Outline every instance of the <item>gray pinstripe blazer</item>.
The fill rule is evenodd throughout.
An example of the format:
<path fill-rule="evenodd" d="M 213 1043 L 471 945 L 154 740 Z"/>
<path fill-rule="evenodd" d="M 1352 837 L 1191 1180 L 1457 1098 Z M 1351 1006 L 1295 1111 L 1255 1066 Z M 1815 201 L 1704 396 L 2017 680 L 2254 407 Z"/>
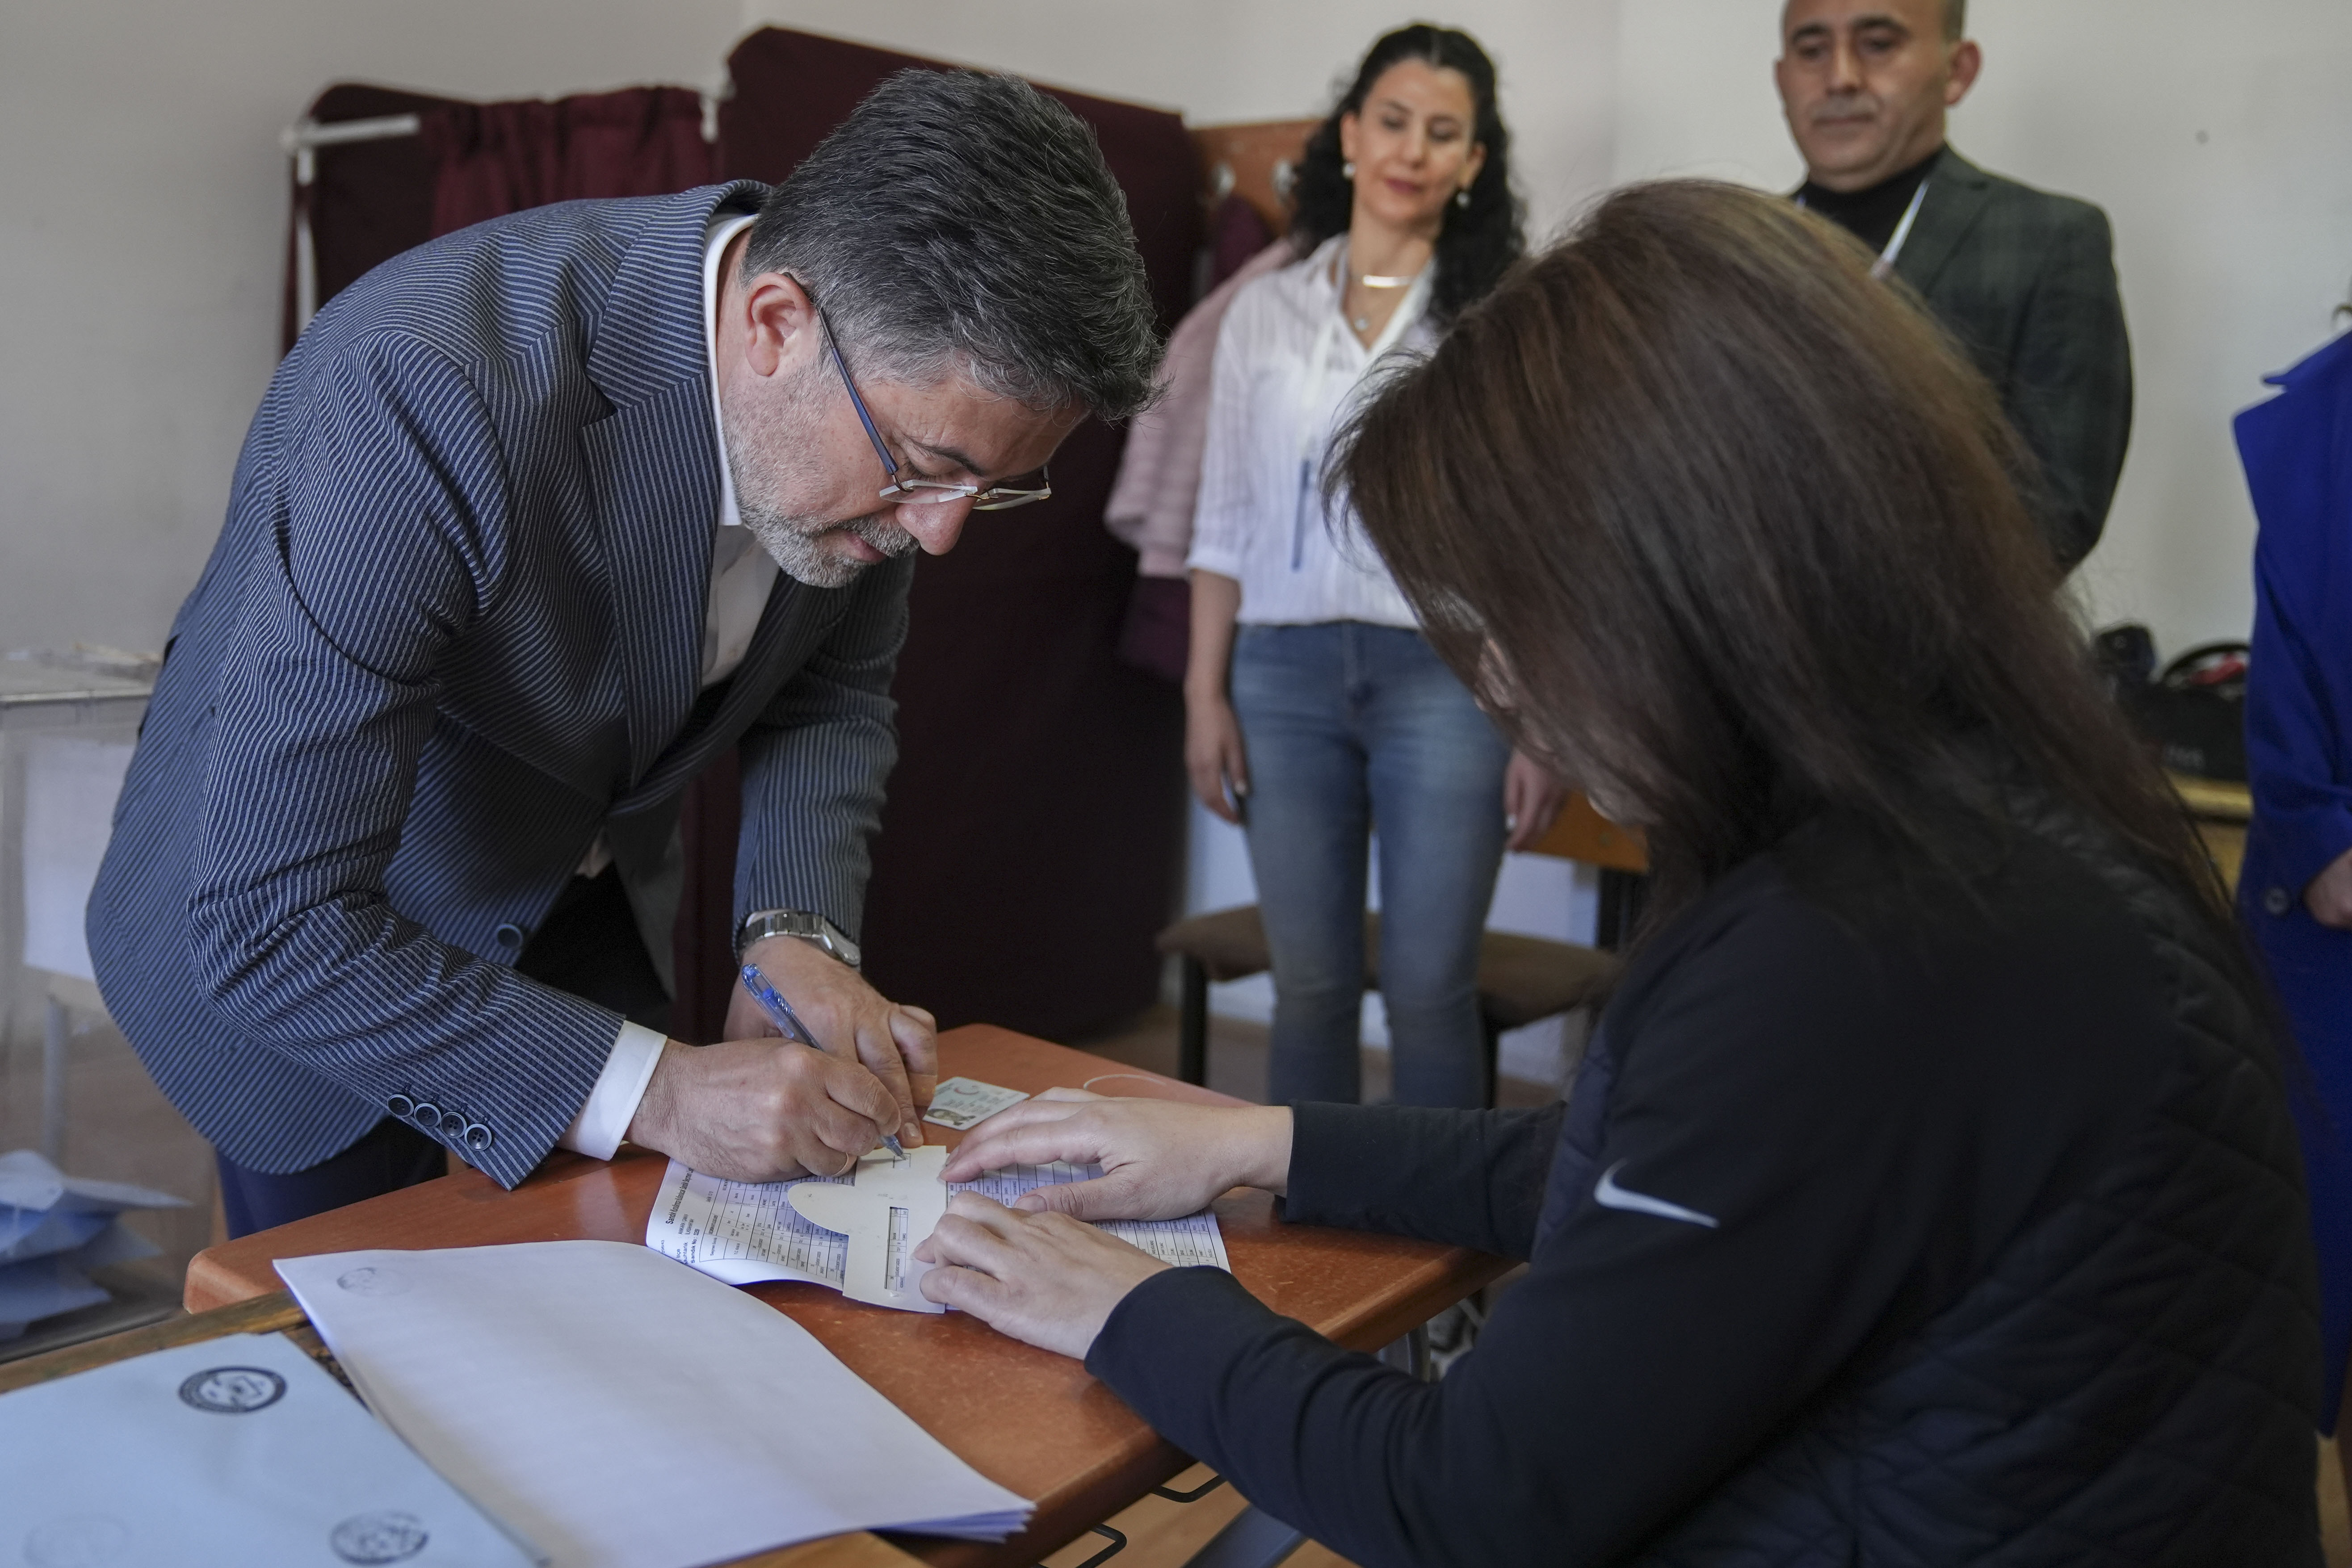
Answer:
<path fill-rule="evenodd" d="M 755 207 L 763 187 L 740 184 L 664 198 L 565 203 L 476 226 L 396 258 L 337 296 L 280 366 L 242 449 L 222 537 L 179 616 L 88 915 L 89 943 L 107 1003 L 165 1094 L 233 1162 L 268 1173 L 300 1170 L 349 1146 L 401 1096 L 438 1108 L 441 1136 L 508 1186 L 544 1157 L 589 1096 L 621 1018 L 517 976 L 510 966 L 596 834 L 607 834 L 652 951 L 666 963 L 679 870 L 674 829 L 681 790 L 716 749 L 740 741 L 746 778 L 736 905 L 816 910 L 855 932 L 894 738 L 888 687 L 904 629 L 909 563 L 892 563 L 831 592 L 779 578 L 742 666 L 726 683 L 697 694 L 719 477 L 701 307 L 702 234 L 718 205 Z"/>

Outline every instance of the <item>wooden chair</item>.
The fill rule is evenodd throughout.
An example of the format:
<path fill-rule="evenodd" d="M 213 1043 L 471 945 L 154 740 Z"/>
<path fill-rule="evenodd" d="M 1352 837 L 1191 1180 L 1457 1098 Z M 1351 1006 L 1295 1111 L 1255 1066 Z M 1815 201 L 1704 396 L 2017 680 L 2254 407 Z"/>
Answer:
<path fill-rule="evenodd" d="M 1639 916 L 1641 873 L 1646 867 L 1639 836 L 1604 820 L 1577 794 L 1533 851 L 1598 865 L 1602 872 L 1600 948 L 1494 931 L 1482 935 L 1476 985 L 1485 1044 L 1486 1102 L 1494 1103 L 1499 1037 L 1506 1031 L 1603 1001 L 1618 976 L 1620 963 L 1612 951 Z M 1271 964 L 1259 909 L 1246 906 L 1197 915 L 1165 929 L 1157 939 L 1160 952 L 1179 955 L 1183 968 L 1178 1075 L 1189 1083 L 1205 1083 L 1209 985 L 1264 973 Z M 1379 915 L 1365 915 L 1366 990 L 1378 989 Z"/>

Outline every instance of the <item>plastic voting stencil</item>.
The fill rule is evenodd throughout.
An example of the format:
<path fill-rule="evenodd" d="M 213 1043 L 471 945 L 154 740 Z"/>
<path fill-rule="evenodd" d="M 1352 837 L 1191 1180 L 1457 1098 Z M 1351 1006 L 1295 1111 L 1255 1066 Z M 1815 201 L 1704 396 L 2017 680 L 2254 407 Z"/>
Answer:
<path fill-rule="evenodd" d="M 938 1224 L 951 1191 L 976 1191 L 1006 1205 L 1038 1185 L 1095 1179 L 1099 1166 L 1023 1165 L 991 1171 L 973 1182 L 950 1185 L 939 1181 L 946 1150 L 927 1144 L 895 1161 L 885 1150 L 867 1155 L 845 1176 L 761 1184 L 711 1178 L 671 1161 L 647 1224 L 646 1247 L 730 1284 L 796 1279 L 839 1289 L 851 1299 L 908 1310 L 942 1311 L 920 1294 L 919 1279 L 928 1268 L 910 1255 Z M 1172 1265 L 1231 1268 L 1216 1218 L 1207 1211 L 1172 1221 L 1107 1221 L 1099 1227 Z"/>
<path fill-rule="evenodd" d="M 403 1565 L 406 1568 L 522 1568 L 545 1560 L 510 1539 L 375 1420 L 323 1369 L 281 1335 L 236 1334 L 147 1354 L 0 1396 L 0 1561 L 47 1568 L 171 1563 L 175 1568 L 242 1568 L 268 1563 Z"/>
<path fill-rule="evenodd" d="M 798 1215 L 824 1229 L 844 1236 L 842 1291 L 851 1299 L 910 1310 L 938 1312 L 945 1310 L 923 1297 L 917 1283 L 929 1268 L 911 1255 L 942 1218 L 949 1190 L 939 1176 L 948 1153 L 944 1148 L 927 1144 L 895 1157 L 882 1150 L 860 1159 L 848 1182 L 805 1182 L 788 1184 L 787 1200 Z"/>

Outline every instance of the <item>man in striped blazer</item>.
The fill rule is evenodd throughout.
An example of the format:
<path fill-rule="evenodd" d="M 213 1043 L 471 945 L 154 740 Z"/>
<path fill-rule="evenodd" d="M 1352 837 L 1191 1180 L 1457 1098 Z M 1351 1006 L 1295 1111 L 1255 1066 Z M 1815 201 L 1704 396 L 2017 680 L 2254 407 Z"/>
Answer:
<path fill-rule="evenodd" d="M 322 310 L 279 369 L 246 440 L 221 540 L 178 618 L 89 913 L 89 944 L 108 1004 L 163 1091 L 216 1146 L 230 1226 L 238 1235 L 436 1174 L 446 1147 L 511 1186 L 559 1144 L 607 1158 L 625 1136 L 714 1173 L 755 1180 L 839 1167 L 890 1132 L 915 1142 L 934 1066 L 929 1017 L 873 993 L 854 968 L 868 847 L 895 749 L 889 689 L 915 552 L 950 549 L 971 513 L 1034 499 L 1059 440 L 1087 413 L 1120 418 L 1148 400 L 1157 351 L 1148 292 L 1119 191 L 1077 119 L 1011 78 L 908 71 L 888 80 L 780 187 L 737 184 L 660 199 L 562 203 L 458 232 L 380 267 Z M 679 792 L 715 752 L 740 744 L 745 782 L 736 897 L 740 939 L 824 1047 L 789 1045 L 740 989 L 723 1043 L 694 1050 L 665 1037 L 667 934 L 677 900 Z"/>

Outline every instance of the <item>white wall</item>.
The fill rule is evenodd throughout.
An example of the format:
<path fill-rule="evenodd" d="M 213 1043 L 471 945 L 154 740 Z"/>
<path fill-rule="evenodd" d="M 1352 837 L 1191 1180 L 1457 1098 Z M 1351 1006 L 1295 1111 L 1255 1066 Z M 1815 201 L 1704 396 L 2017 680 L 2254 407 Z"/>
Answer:
<path fill-rule="evenodd" d="M 1336 0 L 215 0 L 203 6 L 119 0 L 110 5 L 0 6 L 0 647 L 88 640 L 154 648 L 217 530 L 237 444 L 275 359 L 287 187 L 276 135 L 327 82 L 357 78 L 475 98 L 564 93 L 646 81 L 715 84 L 732 40 L 766 21 L 1002 68 L 1097 93 L 1181 108 L 1196 124 L 1318 113 L 1366 42 L 1421 9 Z M 2111 212 L 2138 361 L 2140 418 L 2108 538 L 2080 575 L 2096 616 L 2147 618 L 2168 648 L 2245 629 L 2250 521 L 2226 418 L 2260 395 L 2259 379 L 2318 343 L 2352 280 L 2352 8 L 2339 0 L 1977 0 L 1971 22 L 1989 56 L 1985 79 L 1955 121 L 1955 143 L 1999 171 L 2098 201 Z M 1436 15 L 1475 31 L 1496 55 L 1537 230 L 1547 233 L 1613 179 L 1702 171 L 1784 189 L 1799 175 L 1768 76 L 1778 8 L 1772 0 L 1462 0 Z M 1497 902 L 1497 922 L 1558 934 L 1584 928 L 1591 902 L 1560 868 L 1516 861 Z M 1219 826 L 1197 840 L 1195 893 L 1203 905 L 1249 897 L 1238 840 Z"/>
<path fill-rule="evenodd" d="M 551 94 L 650 80 L 712 82 L 740 32 L 766 20 L 1009 68 L 1093 91 L 1183 107 L 1197 123 L 1314 113 L 1364 41 L 1412 13 L 1352 0 L 221 0 L 201 6 L 123 0 L 110 5 L 0 6 L 0 647 L 91 640 L 152 648 L 217 528 L 237 442 L 274 360 L 286 197 L 276 134 L 326 82 L 360 78 L 474 97 Z M 2108 538 L 2080 575 L 2097 617 L 2145 617 L 2168 648 L 2245 629 L 2250 517 L 2226 430 L 2229 414 L 2261 395 L 2260 379 L 2318 343 L 2352 281 L 2352 8 L 2339 0 L 2266 0 L 2233 8 L 2189 0 L 1977 0 L 1972 22 L 1989 55 L 1985 79 L 1956 118 L 1956 143 L 1997 170 L 2097 200 L 2111 212 L 2138 360 L 2140 417 Z M 1497 54 L 1538 227 L 1549 230 L 1612 178 L 1704 170 L 1782 188 L 1798 174 L 1770 88 L 1773 0 L 1466 0 L 1440 14 L 1477 32 Z"/>
<path fill-rule="evenodd" d="M 1195 125 L 1304 117 L 1327 111 L 1362 52 L 1381 31 L 1423 16 L 1472 31 L 1497 59 L 1504 109 L 1517 142 L 1515 159 L 1539 229 L 1547 229 L 1609 180 L 1617 0 L 1461 0 L 1434 11 L 1411 3 L 1316 0 L 746 0 L 750 16 L 763 21 L 1000 69 L 1094 93 L 1178 109 Z"/>
<path fill-rule="evenodd" d="M 2253 524 L 2229 434 L 2231 414 L 2264 395 L 2261 377 L 2292 363 L 2332 334 L 2330 313 L 2352 289 L 2352 7 L 2338 0 L 2263 0 L 2231 6 L 2202 0 L 1975 0 L 1969 27 L 1987 55 L 1983 79 L 1952 120 L 1952 144 L 1996 172 L 2098 202 L 2116 223 L 2118 270 L 2135 350 L 2138 400 L 2132 447 L 2105 539 L 2077 576 L 2096 623 L 2144 619 L 2168 653 L 2204 639 L 2245 637 L 2252 613 L 2249 560 Z M 1769 0 L 1625 0 L 1621 18 L 1615 174 L 1620 179 L 1699 172 L 1786 190 L 1801 177 L 1769 78 L 1779 6 Z"/>
<path fill-rule="evenodd" d="M 113 4 L 0 5 L 0 648 L 87 641 L 155 649 L 219 527 L 237 445 L 275 361 L 286 216 L 286 167 L 276 136 L 331 81 L 358 79 L 467 97 L 553 95 L 654 80 L 716 86 L 728 47 L 748 28 L 771 21 L 1002 68 L 1098 93 L 1182 107 L 1196 123 L 1316 113 L 1365 42 L 1411 12 L 1344 0 L 1269 5 L 1236 0 L 214 0 L 203 5 L 120 0 Z M 1608 178 L 1615 0 L 1477 0 L 1454 13 L 1497 52 L 1538 220 L 1548 226 Z"/>
<path fill-rule="evenodd" d="M 113 3 L 0 5 L 0 648 L 91 641 L 153 650 L 217 531 L 241 436 L 276 361 L 287 210 L 287 166 L 276 138 L 323 86 L 352 78 L 477 98 L 556 94 L 650 81 L 710 82 L 743 22 L 739 0 L 117 0 Z"/>

